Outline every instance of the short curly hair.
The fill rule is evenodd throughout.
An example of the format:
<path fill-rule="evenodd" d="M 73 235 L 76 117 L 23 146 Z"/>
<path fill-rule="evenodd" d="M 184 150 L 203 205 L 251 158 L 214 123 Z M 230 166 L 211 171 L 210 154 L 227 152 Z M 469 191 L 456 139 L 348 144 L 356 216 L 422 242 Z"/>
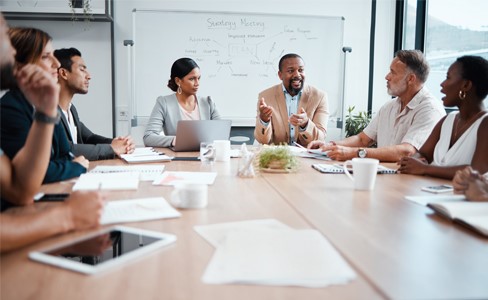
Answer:
<path fill-rule="evenodd" d="M 463 56 L 456 59 L 456 63 L 459 63 L 461 67 L 461 74 L 462 78 L 471 81 L 475 89 L 475 93 L 482 101 L 488 94 L 488 61 L 482 57 L 478 56 L 471 56 Z"/>

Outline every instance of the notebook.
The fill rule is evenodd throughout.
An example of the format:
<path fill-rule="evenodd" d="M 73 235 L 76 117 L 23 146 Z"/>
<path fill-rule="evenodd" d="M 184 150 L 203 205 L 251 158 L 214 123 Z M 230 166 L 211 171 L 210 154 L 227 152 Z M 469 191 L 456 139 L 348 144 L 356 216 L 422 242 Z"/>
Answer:
<path fill-rule="evenodd" d="M 176 136 L 176 140 L 175 145 L 170 149 L 176 152 L 183 151 L 200 151 L 200 142 L 212 142 L 215 140 L 228 140 L 230 136 L 231 120 L 180 120 L 177 125 Z"/>
<path fill-rule="evenodd" d="M 312 168 L 322 173 L 344 173 L 343 165 L 339 164 L 312 164 Z M 393 174 L 397 173 L 397 171 L 393 169 L 387 168 L 381 165 L 378 165 L 377 173 L 380 174 Z M 352 173 L 352 169 L 348 169 L 349 172 Z"/>

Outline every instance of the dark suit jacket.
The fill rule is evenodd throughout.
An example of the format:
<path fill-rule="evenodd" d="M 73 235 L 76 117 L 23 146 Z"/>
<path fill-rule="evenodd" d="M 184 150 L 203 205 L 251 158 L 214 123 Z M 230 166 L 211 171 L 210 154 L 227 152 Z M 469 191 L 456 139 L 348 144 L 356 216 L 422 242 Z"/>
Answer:
<path fill-rule="evenodd" d="M 34 108 L 26 99 L 20 91 L 15 89 L 8 92 L 0 99 L 0 110 L 1 132 L 0 139 L 2 150 L 11 160 L 24 145 L 33 121 L 33 116 Z M 43 182 L 47 183 L 60 181 L 76 177 L 86 172 L 86 168 L 75 162 L 73 162 L 69 152 L 70 151 L 69 144 L 61 124 L 57 124 L 54 129 L 52 145 L 51 156 L 47 171 Z"/>
<path fill-rule="evenodd" d="M 112 139 L 95 134 L 86 127 L 80 120 L 76 108 L 72 104 L 70 109 L 73 116 L 74 122 L 77 129 L 77 144 L 73 144 L 73 140 L 69 128 L 69 124 L 59 106 L 58 109 L 61 115 L 61 122 L 73 153 L 77 156 L 83 155 L 86 159 L 91 160 L 111 159 L 115 157 L 115 153 L 111 146 Z"/>

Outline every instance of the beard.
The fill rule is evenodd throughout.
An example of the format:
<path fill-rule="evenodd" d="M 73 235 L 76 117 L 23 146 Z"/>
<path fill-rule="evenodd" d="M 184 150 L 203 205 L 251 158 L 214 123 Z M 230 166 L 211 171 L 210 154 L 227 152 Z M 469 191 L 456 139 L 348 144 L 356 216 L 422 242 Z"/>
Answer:
<path fill-rule="evenodd" d="M 402 80 L 395 84 L 387 88 L 387 92 L 390 96 L 397 97 L 401 94 L 405 92 L 407 89 L 407 84 L 406 77 L 402 79 Z"/>
<path fill-rule="evenodd" d="M 296 78 L 291 78 L 288 85 L 288 88 L 290 95 L 297 95 L 303 88 L 304 84 L 304 80 L 303 78 L 301 79 L 294 77 Z M 293 81 L 296 81 L 294 80 L 299 80 L 300 82 L 300 86 L 299 88 L 295 88 L 293 85 Z"/>

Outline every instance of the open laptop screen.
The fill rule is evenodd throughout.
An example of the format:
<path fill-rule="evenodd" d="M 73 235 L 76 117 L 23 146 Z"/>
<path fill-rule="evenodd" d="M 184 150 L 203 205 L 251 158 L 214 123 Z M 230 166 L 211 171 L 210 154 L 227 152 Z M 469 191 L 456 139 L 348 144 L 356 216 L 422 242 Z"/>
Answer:
<path fill-rule="evenodd" d="M 215 140 L 228 140 L 230 135 L 231 125 L 232 124 L 231 120 L 180 120 L 177 125 L 175 146 L 171 148 L 174 151 L 199 151 L 201 142 L 212 142 Z"/>

